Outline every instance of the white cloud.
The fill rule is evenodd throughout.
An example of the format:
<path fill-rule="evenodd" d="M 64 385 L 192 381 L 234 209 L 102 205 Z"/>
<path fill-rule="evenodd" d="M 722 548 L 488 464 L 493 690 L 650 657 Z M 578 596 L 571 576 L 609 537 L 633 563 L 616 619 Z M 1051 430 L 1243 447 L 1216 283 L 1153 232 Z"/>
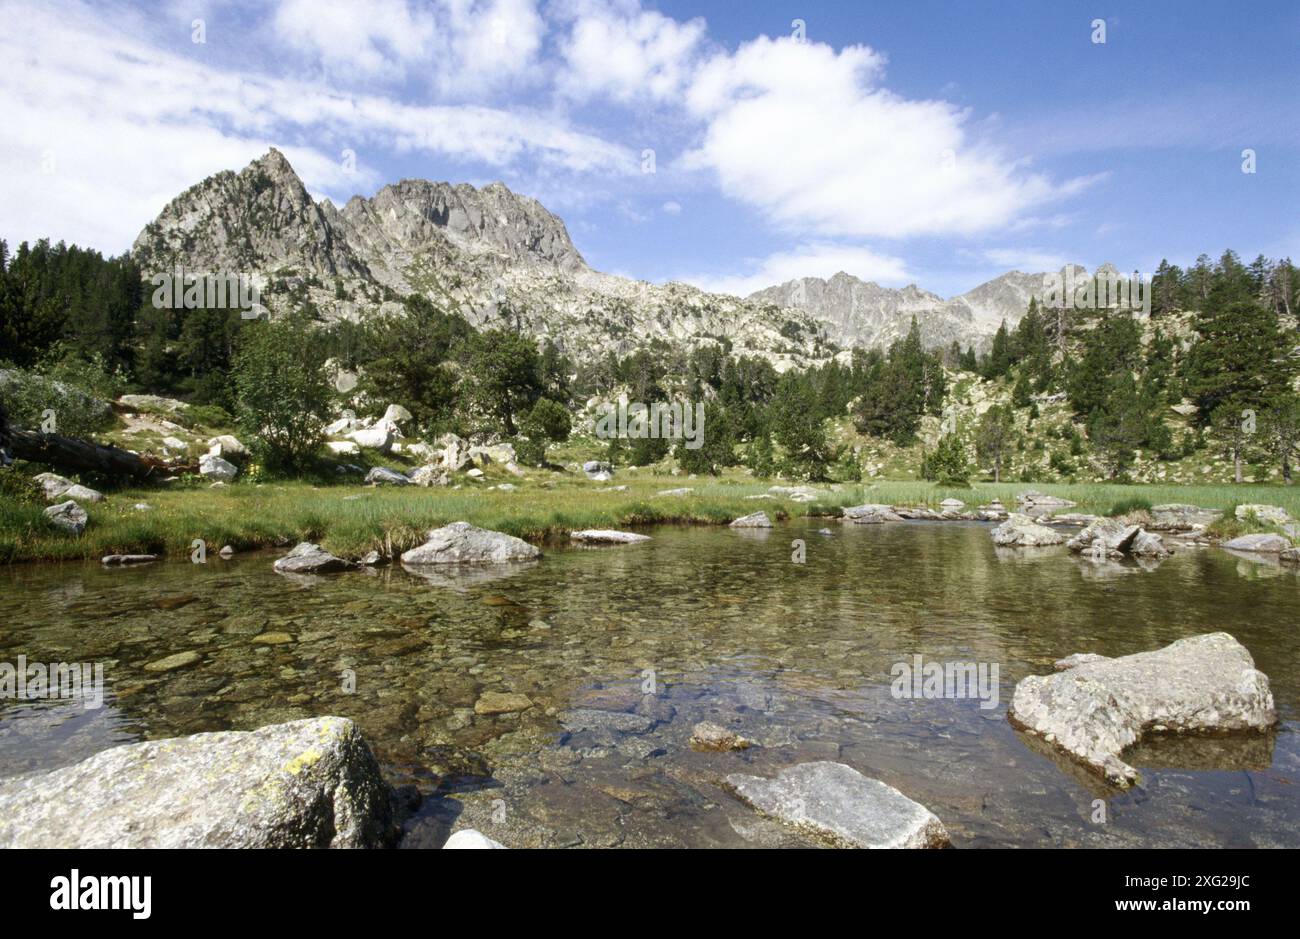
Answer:
<path fill-rule="evenodd" d="M 10 66 L 0 71 L 0 205 L 4 205 L 4 236 L 13 241 L 48 235 L 114 252 L 126 249 L 143 226 L 176 194 L 216 171 L 241 167 L 273 144 L 285 151 L 311 191 L 325 191 L 342 198 L 381 182 L 367 153 L 422 152 L 502 169 L 526 162 L 529 169 L 559 175 L 632 173 L 637 165 L 631 151 L 579 130 L 551 114 L 473 106 L 413 106 L 385 96 L 341 93 L 320 82 L 274 78 L 247 71 L 225 71 L 149 43 L 140 22 L 118 11 L 68 3 L 57 9 L 0 4 L 0 19 L 23 18 L 24 30 L 0 32 L 0 58 Z M 345 174 L 340 153 L 347 148 L 358 153 L 358 175 Z M 45 173 L 49 154 L 54 172 Z"/>
<path fill-rule="evenodd" d="M 1047 251 L 1037 248 L 993 248 L 982 251 L 982 259 L 1004 269 L 1013 269 L 1029 272 L 1058 271 L 1064 266 L 1072 261 L 1059 253 Z"/>
<path fill-rule="evenodd" d="M 411 3 L 406 0 L 281 0 L 271 21 L 274 38 L 302 58 L 320 66 L 334 81 L 353 81 L 356 77 L 392 82 L 412 75 L 426 77 L 440 95 L 455 97 L 487 93 L 504 87 L 533 71 L 546 28 L 533 0 L 438 0 L 432 3 Z"/>
<path fill-rule="evenodd" d="M 865 247 L 828 243 L 807 243 L 787 252 L 777 253 L 751 263 L 751 272 L 721 276 L 709 274 L 683 276 L 678 279 L 712 292 L 746 296 L 758 290 L 803 277 L 828 278 L 841 271 L 864 280 L 889 285 L 900 285 L 912 280 L 902 259 L 879 254 Z"/>
<path fill-rule="evenodd" d="M 654 11 L 643 11 L 636 2 L 605 3 L 598 0 L 578 0 L 563 6 L 573 21 L 568 36 L 559 44 L 564 66 L 558 79 L 559 90 L 578 101 L 601 95 L 624 103 L 642 99 L 665 101 L 679 97 L 690 77 L 705 40 L 707 27 L 701 18 L 681 23 Z"/>
<path fill-rule="evenodd" d="M 687 100 L 690 112 L 706 124 L 701 142 L 683 160 L 686 167 L 713 172 L 725 194 L 763 211 L 774 222 L 789 230 L 821 236 L 862 236 L 971 235 L 1011 223 L 1026 210 L 1078 192 L 1081 182 L 1058 185 L 966 132 L 967 113 L 944 101 L 905 99 L 880 86 L 885 58 L 865 46 L 849 46 L 837 53 L 827 45 L 764 37 L 712 58 L 695 76 Z"/>
<path fill-rule="evenodd" d="M 676 201 L 671 200 L 663 203 L 661 209 L 665 214 L 676 215 L 681 214 L 682 208 L 681 204 Z"/>

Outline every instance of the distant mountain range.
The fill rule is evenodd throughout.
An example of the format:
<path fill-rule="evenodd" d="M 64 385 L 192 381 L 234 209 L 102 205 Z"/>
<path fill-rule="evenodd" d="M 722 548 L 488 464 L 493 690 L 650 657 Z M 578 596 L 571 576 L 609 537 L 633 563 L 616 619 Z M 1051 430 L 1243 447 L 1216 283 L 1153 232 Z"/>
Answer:
<path fill-rule="evenodd" d="M 341 210 L 328 200 L 314 201 L 283 154 L 274 148 L 239 172 L 223 171 L 195 185 L 171 201 L 137 238 L 131 252 L 148 275 L 175 270 L 247 274 L 259 286 L 265 305 L 273 311 L 308 302 L 328 321 L 396 310 L 402 297 L 417 292 L 459 312 L 477 327 L 508 326 L 539 338 L 550 338 L 577 361 L 628 353 L 657 339 L 687 350 L 728 339 L 735 353 L 762 355 L 780 368 L 813 363 L 853 345 L 883 347 L 906 333 L 915 315 L 927 345 L 985 345 L 1003 319 L 1014 325 L 1043 285 L 1045 275 L 1010 272 L 948 301 L 913 285 L 893 290 L 840 273 L 829 279 L 802 278 L 741 298 L 708 292 L 680 283 L 657 285 L 593 271 L 572 242 L 563 221 L 535 200 L 495 183 L 481 187 L 409 179 L 385 187 L 372 198 L 353 197 Z"/>

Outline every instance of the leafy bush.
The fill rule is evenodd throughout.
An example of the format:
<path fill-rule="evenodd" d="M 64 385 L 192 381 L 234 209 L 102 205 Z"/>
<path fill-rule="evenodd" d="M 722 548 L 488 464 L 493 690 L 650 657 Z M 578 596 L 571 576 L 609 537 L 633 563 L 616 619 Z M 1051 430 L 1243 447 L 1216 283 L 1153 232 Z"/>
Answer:
<path fill-rule="evenodd" d="M 235 363 L 235 382 L 240 423 L 253 442 L 252 446 L 264 462 L 275 468 L 302 470 L 323 444 L 334 393 L 324 370 L 324 350 L 319 338 L 303 320 L 291 319 L 261 322 L 244 330 Z"/>
<path fill-rule="evenodd" d="M 41 430 L 48 412 L 53 412 L 54 431 L 67 436 L 85 438 L 112 425 L 113 415 L 109 404 L 64 381 L 57 381 L 33 371 L 10 369 L 0 371 L 0 405 L 8 414 L 11 427 L 34 431 Z"/>

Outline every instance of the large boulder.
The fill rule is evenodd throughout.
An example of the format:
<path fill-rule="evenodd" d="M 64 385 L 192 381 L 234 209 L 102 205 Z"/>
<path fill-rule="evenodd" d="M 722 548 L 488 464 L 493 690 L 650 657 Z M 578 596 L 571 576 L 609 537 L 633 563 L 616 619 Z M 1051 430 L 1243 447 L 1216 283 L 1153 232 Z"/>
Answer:
<path fill-rule="evenodd" d="M 209 449 L 209 454 L 216 456 L 223 457 L 235 462 L 246 460 L 252 455 L 249 449 L 233 435 L 226 434 L 210 438 L 207 442 Z"/>
<path fill-rule="evenodd" d="M 506 846 L 486 836 L 474 829 L 463 829 L 452 834 L 450 838 L 443 844 L 443 849 L 506 849 Z"/>
<path fill-rule="evenodd" d="M 238 473 L 238 468 L 232 463 L 220 456 L 209 453 L 201 457 L 199 469 L 200 474 L 206 478 L 218 482 L 231 482 Z"/>
<path fill-rule="evenodd" d="M 395 424 L 412 420 L 412 415 L 407 409 L 400 405 L 396 404 L 390 404 L 385 411 L 384 415 L 380 418 L 380 422 Z"/>
<path fill-rule="evenodd" d="M 42 487 L 47 501 L 52 502 L 69 499 L 92 502 L 99 502 L 104 500 L 103 494 L 66 478 L 50 472 L 43 472 L 32 478 Z"/>
<path fill-rule="evenodd" d="M 53 771 L 0 780 L 0 848 L 259 848 L 382 847 L 395 841 L 391 795 L 373 755 L 352 722 L 341 717 L 320 717 L 265 727 L 251 732 L 219 732 L 113 747 L 74 765 Z"/>
<path fill-rule="evenodd" d="M 457 472 L 464 468 L 470 461 L 467 443 L 457 435 L 450 433 L 442 435 L 437 444 L 441 449 L 441 461 L 443 468 L 451 472 Z"/>
<path fill-rule="evenodd" d="M 290 574 L 319 574 L 340 572 L 354 570 L 357 566 L 354 562 L 339 558 L 327 552 L 317 544 L 304 542 L 299 544 L 286 556 L 277 560 L 274 565 L 274 570 L 279 573 Z"/>
<path fill-rule="evenodd" d="M 1118 519 L 1110 518 L 1098 518 L 1089 524 L 1067 542 L 1068 550 L 1077 553 L 1087 553 L 1094 556 L 1119 557 L 1130 553 L 1134 543 L 1142 530 L 1140 526 L 1126 524 Z"/>
<path fill-rule="evenodd" d="M 594 481 L 607 481 L 613 478 L 613 469 L 610 463 L 600 461 L 589 461 L 584 463 L 582 469 L 587 478 Z"/>
<path fill-rule="evenodd" d="M 1015 726 L 1042 736 L 1118 786 L 1136 783 L 1139 773 L 1120 758 L 1123 751 L 1148 733 L 1172 733 L 1265 730 L 1278 721 L 1267 677 L 1256 669 L 1249 652 L 1227 633 L 1211 633 L 1183 639 L 1161 649 L 1112 659 L 1093 655 L 1072 657 L 1057 663 L 1063 670 L 1051 675 L 1026 677 L 1017 684 L 1007 716 Z"/>
<path fill-rule="evenodd" d="M 415 484 L 426 487 L 441 486 L 446 486 L 451 483 L 446 470 L 437 465 L 426 465 L 413 470 L 409 475 L 409 479 Z"/>
<path fill-rule="evenodd" d="M 730 523 L 730 527 L 735 528 L 772 528 L 772 522 L 765 512 L 760 511 L 735 519 Z"/>
<path fill-rule="evenodd" d="M 1290 540 L 1282 536 L 1268 533 L 1254 533 L 1240 536 L 1224 543 L 1222 547 L 1232 550 L 1248 552 L 1278 554 L 1292 547 Z"/>
<path fill-rule="evenodd" d="M 774 779 L 737 774 L 726 776 L 725 787 L 761 813 L 839 848 L 935 848 L 949 845 L 949 835 L 940 820 L 926 808 L 885 783 L 865 776 L 844 764 L 827 761 L 802 763 L 780 770 Z"/>
<path fill-rule="evenodd" d="M 1001 547 L 1030 547 L 1056 545 L 1065 541 L 1064 536 L 1059 532 L 1037 523 L 1027 515 L 1012 513 L 1007 520 L 993 530 L 991 534 L 994 544 Z"/>
<path fill-rule="evenodd" d="M 88 514 L 75 500 L 70 500 L 51 506 L 43 511 L 54 525 L 76 536 L 83 533 L 88 522 Z"/>
<path fill-rule="evenodd" d="M 395 434 L 390 426 L 376 425 L 354 431 L 348 435 L 349 439 L 362 448 L 384 452 L 389 452 L 395 439 Z"/>
<path fill-rule="evenodd" d="M 536 559 L 542 554 L 537 548 L 518 538 L 503 533 L 477 528 L 462 520 L 430 532 L 426 543 L 402 554 L 401 559 L 404 564 L 423 565 L 469 563 L 489 563 Z"/>
<path fill-rule="evenodd" d="M 512 444 L 504 442 L 483 446 L 471 446 L 468 452 L 470 460 L 480 465 L 486 465 L 492 463 L 513 463 L 516 459 L 516 451 Z"/>

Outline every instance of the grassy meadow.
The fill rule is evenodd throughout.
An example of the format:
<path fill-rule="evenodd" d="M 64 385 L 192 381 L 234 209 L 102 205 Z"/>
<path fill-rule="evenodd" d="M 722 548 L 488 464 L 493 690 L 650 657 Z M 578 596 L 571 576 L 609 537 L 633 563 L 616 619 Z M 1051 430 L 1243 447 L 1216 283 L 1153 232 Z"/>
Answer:
<path fill-rule="evenodd" d="M 1167 502 L 1189 503 L 1230 513 L 1237 503 L 1256 502 L 1278 505 L 1300 518 L 1300 490 L 1273 485 L 1158 485 L 979 483 L 962 490 L 912 480 L 819 485 L 824 497 L 807 504 L 783 498 L 749 500 L 782 480 L 756 480 L 742 472 L 696 479 L 622 470 L 612 482 L 590 482 L 578 474 L 532 473 L 519 479 L 490 466 L 481 482 L 460 476 L 455 487 L 366 487 L 355 482 L 317 485 L 298 481 L 239 482 L 214 489 L 201 480 L 181 480 L 167 486 L 110 490 L 104 502 L 85 505 L 91 520 L 81 537 L 59 531 L 43 515 L 42 506 L 0 496 L 0 562 L 94 559 L 113 553 L 154 553 L 186 558 L 195 539 L 203 539 L 213 553 L 228 544 L 239 552 L 310 539 L 341 556 L 357 557 L 374 548 L 389 555 L 423 543 L 427 530 L 459 519 L 541 543 L 562 539 L 575 529 L 609 527 L 639 529 L 658 524 L 720 524 L 761 509 L 774 518 L 837 515 L 841 507 L 868 502 L 935 505 L 950 496 L 974 506 L 999 498 L 1011 509 L 1017 494 L 1033 488 L 1075 501 L 1080 512 L 1115 515 Z M 1213 533 L 1231 537 L 1242 528 L 1226 520 Z M 659 491 L 689 487 L 694 491 L 684 496 L 658 496 Z M 509 491 L 494 488 L 504 481 L 518 487 Z M 145 512 L 133 508 L 141 501 L 152 507 Z"/>

